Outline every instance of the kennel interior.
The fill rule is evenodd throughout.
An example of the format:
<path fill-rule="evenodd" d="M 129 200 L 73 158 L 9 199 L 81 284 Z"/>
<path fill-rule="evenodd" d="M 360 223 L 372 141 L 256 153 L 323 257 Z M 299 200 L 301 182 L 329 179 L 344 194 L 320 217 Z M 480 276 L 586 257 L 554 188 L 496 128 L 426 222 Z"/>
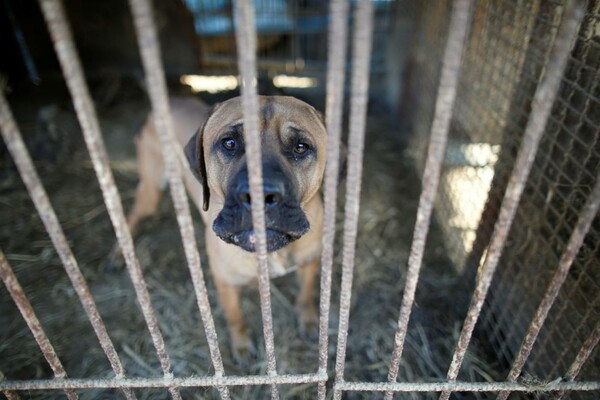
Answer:
<path fill-rule="evenodd" d="M 293 315 L 294 276 L 279 278 L 270 285 L 277 375 L 291 379 L 278 387 L 281 398 L 316 398 L 318 382 L 325 383 L 328 398 L 340 394 L 349 399 L 382 397 L 376 384 L 387 381 L 401 306 L 411 274 L 408 267 L 418 220 L 420 191 L 428 189 L 426 159 L 439 94 L 447 85 L 444 53 L 456 27 L 450 28 L 459 2 L 469 17 L 453 105 L 435 204 L 398 375 L 395 398 L 436 398 L 453 387 L 452 398 L 497 398 L 499 388 L 513 390 L 510 398 L 554 398 L 559 395 L 576 399 L 596 399 L 600 389 L 600 276 L 598 200 L 600 148 L 600 2 L 478 0 L 422 2 L 373 0 L 373 24 L 369 98 L 354 270 L 343 379 L 339 379 L 336 358 L 340 328 L 343 245 L 345 183 L 340 184 L 327 348 L 327 374 L 318 375 L 319 347 L 300 338 Z M 0 64 L 8 101 L 72 251 L 86 281 L 130 384 L 136 381 L 135 397 L 147 399 L 169 398 L 159 361 L 128 273 L 104 271 L 105 258 L 115 242 L 115 233 L 88 153 L 42 11 L 34 1 L 5 1 L 0 14 L 4 56 Z M 113 386 L 115 372 L 99 343 L 7 149 L 2 147 L 0 179 L 0 247 L 22 287 L 69 378 L 79 380 L 75 392 L 83 400 L 124 396 Z M 137 182 L 133 141 L 150 108 L 134 23 L 127 2 L 63 2 L 94 102 L 114 177 L 126 210 L 131 203 Z M 221 398 L 218 382 L 201 381 L 217 372 L 197 304 L 171 199 L 166 195 L 158 215 L 144 222 L 134 243 L 174 376 L 183 379 L 182 398 Z M 329 29 L 334 2 L 261 0 L 253 2 L 256 14 L 258 93 L 296 95 L 326 112 Z M 198 96 L 210 104 L 240 94 L 237 82 L 220 89 L 182 86 L 183 75 L 232 76 L 239 74 L 234 1 L 190 0 L 153 4 L 170 94 Z M 544 129 L 477 324 L 456 380 L 447 372 L 460 339 L 471 297 L 494 244 L 495 233 L 516 163 L 541 99 L 535 96 L 546 83 L 569 16 L 569 3 L 583 10 L 555 99 L 549 95 L 551 110 Z M 0 289 L 0 386 L 7 398 L 63 398 L 71 392 L 37 389 L 33 383 L 52 382 L 52 372 L 5 286 Z M 203 228 L 196 210 L 191 210 L 215 324 L 231 398 L 268 398 L 273 382 L 262 335 L 261 308 L 257 287 L 247 288 L 242 305 L 260 352 L 250 369 L 238 368 L 228 351 L 228 338 L 202 245 Z M 546 304 L 549 286 L 559 290 L 518 377 L 509 378 L 540 304 Z M 347 115 L 351 98 L 351 74 L 357 66 L 351 36 L 362 25 L 345 16 L 349 28 L 346 82 L 342 89 Z M 556 288 L 555 269 L 566 264 L 569 272 Z M 580 248 L 570 244 L 577 231 L 584 236 Z M 257 384 L 246 378 L 256 375 L 266 377 Z M 582 214 L 591 226 L 582 231 Z M 6 113 L 2 114 L 2 132 L 6 133 Z M 351 0 L 350 12 L 360 8 Z"/>

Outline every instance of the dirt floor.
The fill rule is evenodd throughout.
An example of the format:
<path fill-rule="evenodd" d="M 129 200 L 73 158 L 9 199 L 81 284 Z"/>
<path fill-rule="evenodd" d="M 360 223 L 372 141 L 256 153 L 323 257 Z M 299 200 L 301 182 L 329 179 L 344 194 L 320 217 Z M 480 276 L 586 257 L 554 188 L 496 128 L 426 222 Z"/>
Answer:
<path fill-rule="evenodd" d="M 420 187 L 419 179 L 405 151 L 404 134 L 385 112 L 373 105 L 368 124 L 354 286 L 345 378 L 349 380 L 385 381 L 402 292 Z M 160 368 L 126 271 L 106 274 L 103 264 L 116 239 L 74 116 L 67 103 L 38 99 L 32 104 L 23 96 L 9 99 L 31 147 L 45 137 L 58 138 L 32 151 L 48 192 L 81 269 L 89 285 L 129 377 L 160 376 Z M 0 245 L 16 273 L 70 377 L 75 378 L 112 377 L 112 372 L 24 187 L 4 156 L 0 181 Z M 164 196 L 158 216 L 145 220 L 136 239 L 136 247 L 176 376 L 207 375 L 213 371 L 170 197 Z M 443 246 L 440 232 L 433 222 L 399 378 L 408 381 L 432 381 L 444 379 L 466 309 L 464 291 Z M 102 101 L 98 111 L 116 179 L 126 210 L 131 205 L 137 180 L 133 138 L 146 116 L 148 105 L 142 92 L 131 89 L 117 101 Z M 276 353 L 280 374 L 316 372 L 317 344 L 300 339 L 293 311 L 293 300 L 297 290 L 293 274 L 273 281 L 272 296 Z M 10 379 L 39 379 L 51 377 L 50 370 L 5 288 L 0 285 L 0 370 Z M 245 289 L 242 305 L 260 352 L 256 362 L 249 370 L 239 370 L 232 361 L 222 312 L 219 307 L 205 256 L 202 260 L 227 375 L 265 374 L 259 301 L 256 286 Z M 472 341 L 460 378 L 477 381 L 497 378 L 478 341 Z M 330 324 L 330 373 L 333 377 L 339 303 L 341 248 L 337 241 Z M 282 398 L 307 399 L 315 398 L 315 385 L 282 386 Z M 233 399 L 266 399 L 268 387 L 233 388 Z M 184 389 L 183 398 L 217 398 L 216 389 Z M 115 391 L 79 391 L 82 399 L 119 398 Z M 139 399 L 167 399 L 167 390 L 136 390 Z M 29 392 L 20 394 L 26 399 L 65 398 L 61 392 Z M 50 122 L 37 116 L 42 105 L 54 104 Z M 202 253 L 203 227 L 194 209 L 195 226 Z M 348 394 L 347 399 L 379 398 L 371 393 Z M 438 398 L 433 395 L 404 395 L 408 398 Z M 342 215 L 340 211 L 338 229 L 341 233 Z M 322 97 L 315 104 L 322 107 Z M 471 398 L 459 394 L 455 398 Z"/>

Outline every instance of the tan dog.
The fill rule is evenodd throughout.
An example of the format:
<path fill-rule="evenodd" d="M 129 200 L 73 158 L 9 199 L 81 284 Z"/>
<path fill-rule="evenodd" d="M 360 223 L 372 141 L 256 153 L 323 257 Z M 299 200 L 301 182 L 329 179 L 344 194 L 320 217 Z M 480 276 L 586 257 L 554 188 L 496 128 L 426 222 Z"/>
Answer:
<path fill-rule="evenodd" d="M 185 172 L 185 183 L 192 199 L 200 211 L 206 227 L 206 246 L 210 265 L 231 335 L 233 354 L 238 362 L 245 363 L 254 351 L 240 307 L 239 296 L 240 287 L 254 281 L 257 276 L 257 262 L 253 254 L 255 238 L 252 228 L 249 187 L 243 133 L 243 117 L 240 98 L 231 99 L 214 107 L 212 111 L 197 99 L 171 99 L 172 116 L 178 140 L 183 145 L 191 168 Z M 276 277 L 296 269 L 301 287 L 296 302 L 301 331 L 312 338 L 318 334 L 318 314 L 313 298 L 313 289 L 318 270 L 321 249 L 323 204 L 320 193 L 326 159 L 326 130 L 319 113 L 306 103 L 291 97 L 259 97 L 265 208 L 270 276 Z M 155 213 L 166 182 L 159 138 L 150 117 L 136 140 L 140 177 L 134 205 L 128 217 L 128 222 L 133 233 L 141 219 Z"/>

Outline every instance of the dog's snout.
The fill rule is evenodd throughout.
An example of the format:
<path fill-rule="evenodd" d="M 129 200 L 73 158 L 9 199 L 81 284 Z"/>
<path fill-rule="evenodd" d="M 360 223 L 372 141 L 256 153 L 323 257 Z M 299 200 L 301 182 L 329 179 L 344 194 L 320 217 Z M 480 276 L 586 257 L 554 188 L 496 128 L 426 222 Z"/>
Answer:
<path fill-rule="evenodd" d="M 264 205 L 267 210 L 275 207 L 281 204 L 285 194 L 285 189 L 283 184 L 271 182 L 265 182 L 263 186 L 264 194 Z M 241 206 L 247 209 L 251 209 L 252 201 L 249 184 L 247 183 L 242 183 L 238 188 L 236 197 Z"/>

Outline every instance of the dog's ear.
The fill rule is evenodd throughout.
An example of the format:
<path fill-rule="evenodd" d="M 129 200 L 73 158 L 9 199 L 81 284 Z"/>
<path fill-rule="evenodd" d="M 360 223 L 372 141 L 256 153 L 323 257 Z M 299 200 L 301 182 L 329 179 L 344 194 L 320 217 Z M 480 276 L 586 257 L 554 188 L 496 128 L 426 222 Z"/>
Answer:
<path fill-rule="evenodd" d="M 206 166 L 204 158 L 204 150 L 203 145 L 204 129 L 206 125 L 207 119 L 194 135 L 190 139 L 185 147 L 184 151 L 189 163 L 190 168 L 195 177 L 198 179 L 202 186 L 203 196 L 203 210 L 207 211 L 209 207 L 210 193 L 206 171 Z"/>

